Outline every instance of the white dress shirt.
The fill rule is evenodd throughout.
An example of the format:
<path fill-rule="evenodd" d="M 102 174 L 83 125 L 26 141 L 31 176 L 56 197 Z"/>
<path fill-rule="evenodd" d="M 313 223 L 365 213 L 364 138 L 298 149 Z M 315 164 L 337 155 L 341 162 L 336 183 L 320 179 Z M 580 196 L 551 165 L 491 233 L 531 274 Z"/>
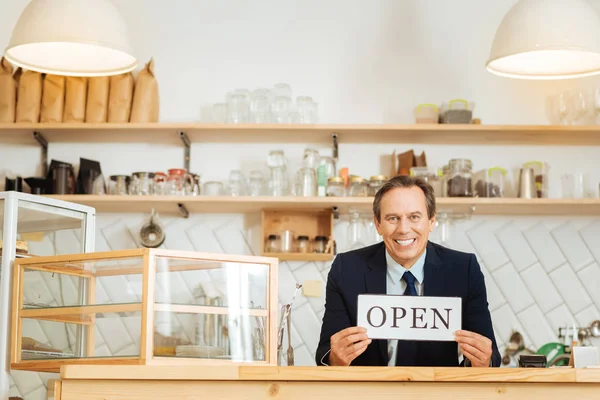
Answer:
<path fill-rule="evenodd" d="M 396 262 L 386 250 L 387 276 L 386 294 L 391 295 L 403 295 L 407 285 L 402 279 L 403 274 L 408 270 L 412 273 L 416 280 L 415 285 L 418 296 L 423 296 L 424 266 L 426 254 L 426 250 L 413 266 L 408 269 L 405 268 Z M 396 360 L 396 355 L 398 340 L 388 340 L 388 353 L 389 359 L 388 366 L 395 366 Z"/>

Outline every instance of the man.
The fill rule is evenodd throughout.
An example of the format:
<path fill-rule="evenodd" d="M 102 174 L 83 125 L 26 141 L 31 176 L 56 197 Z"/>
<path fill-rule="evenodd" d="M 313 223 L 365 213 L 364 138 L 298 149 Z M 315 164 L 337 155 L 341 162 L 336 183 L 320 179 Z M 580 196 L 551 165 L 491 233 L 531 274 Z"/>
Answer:
<path fill-rule="evenodd" d="M 398 176 L 387 182 L 375 196 L 373 206 L 376 229 L 383 239 L 382 243 L 338 255 L 332 265 L 327 281 L 325 312 L 316 357 L 317 365 L 345 366 L 350 365 L 373 366 L 459 366 L 458 348 L 464 356 L 462 365 L 477 367 L 499 366 L 501 358 L 496 345 L 487 299 L 484 277 L 474 255 L 451 250 L 428 241 L 429 234 L 433 229 L 435 222 L 435 199 L 432 187 L 422 179 L 404 176 Z M 372 340 L 367 337 L 365 328 L 357 327 L 357 296 L 364 293 L 456 297 L 462 297 L 462 330 L 455 332 L 455 342 L 441 342 L 382 340 Z"/>

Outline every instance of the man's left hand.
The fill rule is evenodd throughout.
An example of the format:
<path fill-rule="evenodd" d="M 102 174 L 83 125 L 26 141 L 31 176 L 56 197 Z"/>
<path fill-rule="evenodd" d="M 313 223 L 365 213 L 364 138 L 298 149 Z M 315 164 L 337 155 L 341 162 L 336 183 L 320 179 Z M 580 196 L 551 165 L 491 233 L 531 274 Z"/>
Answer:
<path fill-rule="evenodd" d="M 490 367 L 492 354 L 492 341 L 488 338 L 477 333 L 463 330 L 460 330 L 455 332 L 455 339 L 458 344 L 463 355 L 471 361 L 472 367 Z"/>

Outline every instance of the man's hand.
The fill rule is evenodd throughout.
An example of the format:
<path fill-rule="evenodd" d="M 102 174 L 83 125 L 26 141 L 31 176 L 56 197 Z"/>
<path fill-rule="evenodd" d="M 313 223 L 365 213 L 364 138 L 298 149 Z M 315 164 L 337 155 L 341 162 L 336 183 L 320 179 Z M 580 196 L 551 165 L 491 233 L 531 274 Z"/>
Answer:
<path fill-rule="evenodd" d="M 463 355 L 470 360 L 473 367 L 488 367 L 491 365 L 492 349 L 492 341 L 488 338 L 477 333 L 463 330 L 460 330 L 455 332 L 455 339 L 458 344 Z"/>
<path fill-rule="evenodd" d="M 329 365 L 334 366 L 348 366 L 351 362 L 365 351 L 372 340 L 367 337 L 365 328 L 359 327 L 349 327 L 331 336 L 330 343 L 331 351 L 329 355 Z"/>

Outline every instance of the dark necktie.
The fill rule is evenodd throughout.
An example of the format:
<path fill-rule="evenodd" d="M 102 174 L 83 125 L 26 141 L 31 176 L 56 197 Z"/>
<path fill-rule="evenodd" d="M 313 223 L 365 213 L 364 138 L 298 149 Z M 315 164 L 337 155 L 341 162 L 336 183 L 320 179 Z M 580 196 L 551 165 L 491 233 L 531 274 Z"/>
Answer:
<path fill-rule="evenodd" d="M 417 361 L 417 343 L 414 341 L 398 340 L 396 360 L 396 366 L 415 366 Z M 402 276 L 402 280 L 406 282 L 407 286 L 404 292 L 404 296 L 417 296 L 418 294 L 415 285 L 416 280 L 414 276 L 410 271 L 406 271 Z"/>
<path fill-rule="evenodd" d="M 407 286 L 404 292 L 405 297 L 406 296 L 416 296 L 418 295 L 416 290 L 415 283 L 416 279 L 413 274 L 409 271 L 406 271 L 403 275 L 402 279 L 406 282 Z"/>

